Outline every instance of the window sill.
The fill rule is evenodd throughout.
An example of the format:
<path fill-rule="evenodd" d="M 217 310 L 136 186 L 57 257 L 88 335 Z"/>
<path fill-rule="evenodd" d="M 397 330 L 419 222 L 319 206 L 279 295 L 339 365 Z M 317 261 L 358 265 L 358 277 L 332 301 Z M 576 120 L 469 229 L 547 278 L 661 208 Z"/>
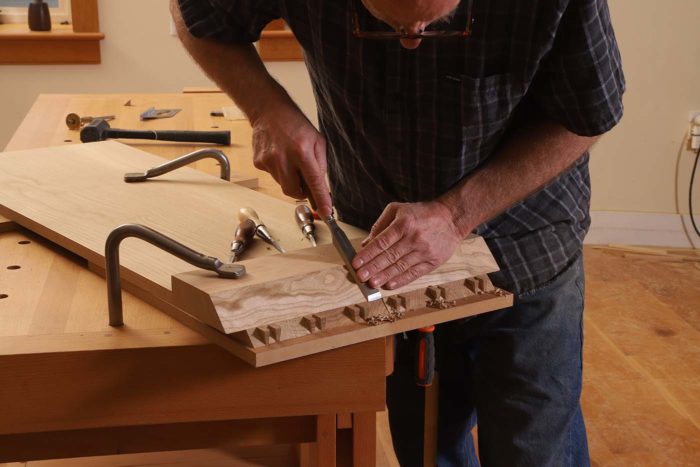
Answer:
<path fill-rule="evenodd" d="M 104 38 L 104 34 L 99 32 L 74 32 L 71 25 L 52 25 L 52 31 L 46 32 L 31 32 L 26 24 L 0 24 L 0 64 L 96 64 L 101 62 L 100 47 L 100 41 Z"/>

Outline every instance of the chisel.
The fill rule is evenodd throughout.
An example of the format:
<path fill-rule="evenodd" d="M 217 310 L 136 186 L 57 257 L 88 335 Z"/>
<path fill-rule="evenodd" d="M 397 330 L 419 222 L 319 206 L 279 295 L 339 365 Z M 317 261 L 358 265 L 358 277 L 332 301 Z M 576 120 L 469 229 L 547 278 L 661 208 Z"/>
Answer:
<path fill-rule="evenodd" d="M 239 210 L 239 221 L 244 222 L 247 218 L 253 221 L 255 225 L 255 232 L 260 238 L 274 247 L 281 253 L 286 253 L 286 251 L 272 236 L 265 225 L 261 221 L 256 211 L 249 207 L 244 207 Z"/>
<path fill-rule="evenodd" d="M 298 225 L 313 247 L 317 246 L 315 234 L 315 228 L 313 215 L 308 206 L 303 204 L 296 207 L 295 212 L 295 219 Z"/>
<path fill-rule="evenodd" d="M 355 250 L 347 236 L 338 225 L 332 211 L 330 216 L 323 218 L 324 223 L 328 226 L 332 238 L 332 242 L 345 264 L 353 279 L 368 302 L 383 299 L 380 291 L 370 287 L 365 283 L 359 280 L 357 276 L 356 271 L 352 265 L 352 261 L 356 254 Z M 302 189 L 314 211 L 318 212 L 316 203 L 311 193 L 302 178 Z"/>
<path fill-rule="evenodd" d="M 231 244 L 230 250 L 231 252 L 230 263 L 233 263 L 239 259 L 241 254 L 245 251 L 255 235 L 256 226 L 253 220 L 249 219 L 246 219 L 238 225 L 235 231 L 234 238 Z"/>

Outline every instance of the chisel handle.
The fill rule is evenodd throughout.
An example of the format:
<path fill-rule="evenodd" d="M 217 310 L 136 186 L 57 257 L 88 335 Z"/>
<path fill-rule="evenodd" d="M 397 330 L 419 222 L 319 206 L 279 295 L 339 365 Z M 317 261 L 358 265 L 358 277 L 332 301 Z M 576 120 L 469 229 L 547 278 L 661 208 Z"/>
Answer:
<path fill-rule="evenodd" d="M 232 261 L 237 260 L 240 256 L 247 248 L 255 234 L 256 228 L 255 223 L 250 219 L 246 219 L 238 225 L 235 231 L 234 238 L 231 247 Z"/>
<path fill-rule="evenodd" d="M 433 332 L 436 326 L 429 326 L 431 327 L 420 328 L 418 335 L 416 353 L 416 359 L 415 378 L 417 386 L 426 387 L 432 386 L 435 370 L 435 351 L 434 336 Z"/>
<path fill-rule="evenodd" d="M 308 186 L 302 176 L 300 174 L 301 182 L 301 187 L 302 191 L 306 197 L 310 204 L 313 211 L 312 217 L 315 213 L 317 218 L 321 218 L 318 212 L 318 208 L 315 200 Z M 331 216 L 334 217 L 333 209 L 331 206 Z"/>
<path fill-rule="evenodd" d="M 240 208 L 238 216 L 240 222 L 244 222 L 247 218 L 254 222 L 256 227 L 262 225 L 262 223 L 258 214 L 253 208 L 248 207 Z"/>
<path fill-rule="evenodd" d="M 230 145 L 230 131 L 200 131 L 178 130 L 127 130 L 111 128 L 104 131 L 103 135 L 104 139 L 111 138 L 121 138 L 186 142 L 212 143 L 220 145 Z"/>

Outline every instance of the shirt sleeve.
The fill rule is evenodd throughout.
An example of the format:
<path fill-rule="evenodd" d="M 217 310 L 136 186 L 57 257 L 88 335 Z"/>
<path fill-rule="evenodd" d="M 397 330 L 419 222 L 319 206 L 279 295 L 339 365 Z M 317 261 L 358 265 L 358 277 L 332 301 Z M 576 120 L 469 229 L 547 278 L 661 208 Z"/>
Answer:
<path fill-rule="evenodd" d="M 595 136 L 607 132 L 621 119 L 623 111 L 622 95 L 626 89 L 619 50 L 611 23 L 606 0 L 571 0 L 562 16 L 550 53 L 545 57 L 532 85 L 532 97 L 547 116 L 562 124 L 572 132 L 582 136 Z"/>
<path fill-rule="evenodd" d="M 281 8 L 279 0 L 178 0 L 179 7 L 184 21 L 190 33 L 195 37 L 212 39 L 223 42 L 234 43 L 251 43 L 259 40 L 261 32 L 270 21 L 281 17 Z"/>

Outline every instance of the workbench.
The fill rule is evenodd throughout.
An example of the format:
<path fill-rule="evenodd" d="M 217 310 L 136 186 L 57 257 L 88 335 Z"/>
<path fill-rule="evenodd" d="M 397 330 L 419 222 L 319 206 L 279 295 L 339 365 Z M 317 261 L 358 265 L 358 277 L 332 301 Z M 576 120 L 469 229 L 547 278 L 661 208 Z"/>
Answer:
<path fill-rule="evenodd" d="M 125 292 L 124 304 L 128 328 L 111 328 L 107 321 L 107 298 L 104 280 L 82 259 L 0 217 L 0 431 L 0 462 L 230 446 L 299 445 L 300 463 L 325 466 L 340 465 L 375 466 L 376 413 L 385 408 L 385 377 L 392 365 L 391 347 L 383 338 L 256 369 L 234 357 L 139 298 Z M 72 112 L 85 116 L 115 115 L 112 127 L 210 130 L 231 129 L 232 145 L 223 149 L 231 161 L 232 181 L 287 200 L 269 175 L 256 170 L 252 165 L 251 128 L 246 120 L 229 121 L 209 113 L 231 103 L 222 93 L 175 94 L 40 95 L 4 151 L 81 143 L 78 132 L 65 127 L 65 116 Z M 162 157 L 175 158 L 199 148 L 188 144 L 151 141 L 132 145 Z M 174 118 L 142 123 L 137 116 L 151 106 L 183 109 Z M 211 160 L 198 162 L 196 167 L 211 174 L 219 171 Z"/>

